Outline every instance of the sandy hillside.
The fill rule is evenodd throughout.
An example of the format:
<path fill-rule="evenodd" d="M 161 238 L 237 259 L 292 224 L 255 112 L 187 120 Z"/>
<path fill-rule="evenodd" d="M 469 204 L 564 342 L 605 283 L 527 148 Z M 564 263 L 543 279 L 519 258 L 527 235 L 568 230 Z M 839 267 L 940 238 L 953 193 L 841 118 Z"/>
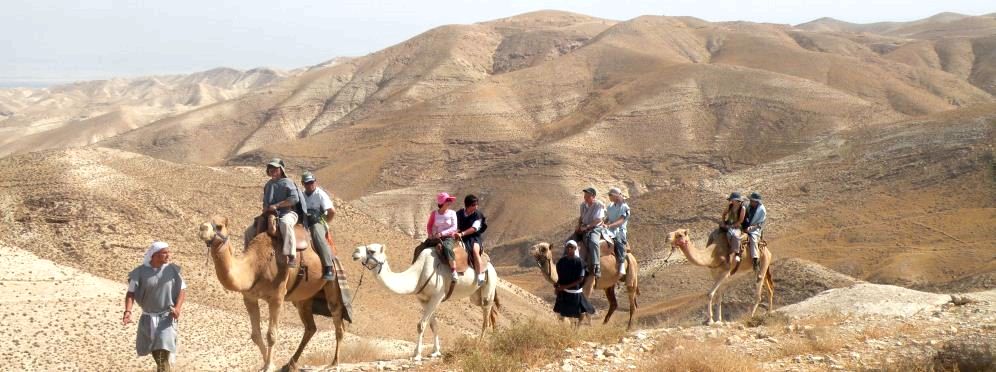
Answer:
<path fill-rule="evenodd" d="M 241 71 L 228 68 L 220 68 L 186 75 L 168 75 L 79 82 L 40 89 L 0 89 L 0 156 L 48 149 L 85 146 L 126 132 L 157 120 L 223 101 L 236 98 L 248 92 L 264 88 L 282 80 L 289 75 L 285 72 L 263 68 Z"/>
<path fill-rule="evenodd" d="M 119 304 L 120 286 L 110 285 L 123 282 L 127 272 L 139 264 L 146 246 L 154 239 L 166 240 L 174 249 L 175 261 L 182 267 L 189 284 L 188 302 L 225 313 L 236 324 L 246 320 L 240 295 L 223 290 L 215 277 L 213 265 L 207 265 L 204 245 L 196 236 L 198 224 L 214 214 L 230 216 L 235 226 L 244 226 L 258 206 L 259 187 L 265 181 L 261 169 L 187 166 L 109 149 L 80 149 L 36 153 L 0 159 L 4 173 L 0 187 L 3 227 L 0 242 L 12 247 L 18 247 L 42 258 L 90 275 L 115 295 L 105 301 Z M 391 294 L 367 274 L 353 304 L 356 317 L 348 332 L 367 338 L 414 339 L 415 327 L 421 308 L 415 300 Z M 376 242 L 386 244 L 389 256 L 399 269 L 405 267 L 416 241 L 400 232 L 380 224 L 341 201 L 333 228 L 352 288 L 356 291 L 362 268 L 348 258 L 354 246 Z M 480 310 L 463 301 L 444 303 L 437 314 L 444 333 L 455 335 L 477 331 L 480 324 Z M 537 310 L 545 307 L 530 295 L 505 283 L 499 293 L 503 307 L 500 323 L 505 324 L 525 316 L 534 317 Z M 300 324 L 289 304 L 282 322 L 290 328 Z M 238 327 L 247 336 L 237 338 L 247 349 L 250 345 L 247 327 Z M 205 336 L 209 339 L 238 333 L 226 331 Z M 320 319 L 319 327 L 327 330 L 332 323 Z M 289 333 L 281 342 L 293 343 L 294 337 Z M 232 237 L 235 245 L 242 245 L 240 237 Z M 106 323 L 114 319 L 100 319 Z"/>

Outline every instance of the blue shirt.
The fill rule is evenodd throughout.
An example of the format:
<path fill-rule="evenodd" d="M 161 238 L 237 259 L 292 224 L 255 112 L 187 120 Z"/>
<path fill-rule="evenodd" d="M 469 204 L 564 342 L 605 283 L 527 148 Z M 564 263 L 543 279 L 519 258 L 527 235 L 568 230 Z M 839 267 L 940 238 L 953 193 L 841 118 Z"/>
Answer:
<path fill-rule="evenodd" d="M 627 241 L 627 230 L 628 220 L 630 216 L 630 208 L 627 203 L 623 202 L 618 204 L 612 203 L 607 208 L 607 224 L 611 224 L 622 218 L 624 222 L 620 225 L 608 230 L 622 241 Z"/>

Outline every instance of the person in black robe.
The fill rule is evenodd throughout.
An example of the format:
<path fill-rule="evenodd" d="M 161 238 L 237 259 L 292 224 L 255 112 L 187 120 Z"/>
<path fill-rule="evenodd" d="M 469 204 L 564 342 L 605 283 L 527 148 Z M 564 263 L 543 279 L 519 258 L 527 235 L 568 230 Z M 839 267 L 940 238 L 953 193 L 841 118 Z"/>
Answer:
<path fill-rule="evenodd" d="M 553 310 L 563 318 L 578 318 L 578 326 L 588 314 L 594 314 L 595 310 L 582 292 L 582 286 L 585 275 L 585 264 L 579 255 L 577 242 L 570 240 L 565 245 L 565 255 L 555 263 L 559 281 L 554 285 L 556 296 L 556 301 Z"/>

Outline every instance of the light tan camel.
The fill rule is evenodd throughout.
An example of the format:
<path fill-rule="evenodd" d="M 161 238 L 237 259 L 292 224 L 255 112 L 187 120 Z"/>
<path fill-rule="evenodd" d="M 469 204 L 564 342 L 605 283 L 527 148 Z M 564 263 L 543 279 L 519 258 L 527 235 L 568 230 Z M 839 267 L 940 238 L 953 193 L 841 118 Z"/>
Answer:
<path fill-rule="evenodd" d="M 709 322 L 714 324 L 713 305 L 718 294 L 718 314 L 719 322 L 723 322 L 722 302 L 725 289 L 721 287 L 731 275 L 731 269 L 728 242 L 721 230 L 717 229 L 712 232 L 708 238 L 706 250 L 710 256 L 706 258 L 700 257 L 692 242 L 687 229 L 679 229 L 669 233 L 667 238 L 672 254 L 675 249 L 679 249 L 693 265 L 709 267 L 716 282 L 708 294 L 709 300 L 708 310 Z M 768 311 L 772 310 L 773 303 L 774 285 L 769 267 L 774 258 L 766 246 L 759 246 L 760 269 L 756 278 L 756 294 L 755 303 L 750 315 L 754 316 L 761 302 L 762 287 L 766 286 L 768 291 Z M 738 273 L 751 271 L 751 262 L 746 262 L 743 268 L 738 269 Z"/>
<path fill-rule="evenodd" d="M 421 360 L 422 340 L 427 325 L 431 328 L 434 338 L 434 349 L 430 357 L 442 356 L 435 312 L 446 297 L 451 285 L 451 270 L 448 265 L 439 259 L 435 249 L 426 249 L 421 252 L 414 263 L 405 271 L 397 273 L 391 270 L 383 245 L 379 244 L 356 247 L 353 256 L 354 261 L 358 261 L 365 267 L 375 273 L 378 280 L 393 293 L 404 295 L 415 295 L 423 308 L 423 314 L 417 326 L 418 333 L 416 346 L 413 356 L 414 360 Z M 481 306 L 483 310 L 483 323 L 481 331 L 481 337 L 487 328 L 496 326 L 500 303 L 497 296 L 498 277 L 493 266 L 488 263 L 485 271 L 486 275 L 485 284 L 477 287 L 475 275 L 468 273 L 459 277 L 449 296 L 453 299 L 469 298 L 473 304 Z M 453 249 L 464 249 L 460 244 Z"/>
<path fill-rule="evenodd" d="M 631 253 L 626 253 L 628 269 L 624 277 L 619 276 L 615 255 L 602 256 L 600 260 L 601 270 L 601 277 L 595 280 L 594 276 L 589 275 L 585 280 L 583 287 L 585 297 L 590 298 L 591 289 L 601 289 L 605 291 L 609 303 L 609 307 L 602 324 L 607 323 L 618 306 L 615 289 L 616 285 L 623 278 L 625 282 L 630 306 L 630 313 L 626 329 L 631 329 L 634 315 L 638 307 L 637 298 L 640 292 L 638 284 L 639 266 L 636 259 Z M 558 277 L 552 251 L 549 243 L 541 242 L 530 248 L 530 253 L 536 261 L 545 279 L 552 284 L 557 283 Z M 600 244 L 607 245 L 604 239 Z M 603 246 L 603 250 L 608 249 Z"/>
<path fill-rule="evenodd" d="M 295 288 L 294 284 L 299 269 L 296 265 L 288 269 L 287 265 L 279 262 L 285 262 L 281 251 L 282 243 L 264 233 L 257 234 L 246 246 L 244 251 L 235 254 L 228 238 L 230 233 L 227 217 L 215 217 L 201 225 L 199 235 L 208 245 L 215 267 L 217 277 L 225 289 L 241 293 L 248 312 L 252 328 L 251 339 L 258 346 L 263 358 L 262 372 L 272 370 L 272 352 L 277 339 L 280 311 L 285 300 L 293 303 L 305 328 L 301 341 L 296 351 L 284 368 L 291 371 L 297 371 L 297 362 L 309 340 L 316 333 L 317 329 L 312 310 L 312 300 L 319 292 L 323 291 L 335 325 L 336 339 L 335 353 L 332 365 L 338 364 L 340 348 L 345 331 L 344 315 L 345 309 L 341 299 L 338 281 L 322 281 L 322 266 L 317 253 L 310 249 L 300 252 L 298 258 L 308 274 L 301 278 Z M 259 300 L 265 301 L 269 309 L 269 324 L 265 342 L 262 337 L 260 327 L 260 311 Z M 297 236 L 311 236 L 300 230 Z"/>

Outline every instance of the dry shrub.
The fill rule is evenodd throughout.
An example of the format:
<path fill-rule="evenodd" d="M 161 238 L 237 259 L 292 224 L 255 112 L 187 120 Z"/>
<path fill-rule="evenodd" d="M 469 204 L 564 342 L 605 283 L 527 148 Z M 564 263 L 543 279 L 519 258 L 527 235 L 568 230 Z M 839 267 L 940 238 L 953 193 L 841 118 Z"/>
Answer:
<path fill-rule="evenodd" d="M 585 326 L 577 329 L 567 324 L 536 319 L 517 323 L 509 328 L 504 328 L 486 336 L 483 340 L 465 336 L 457 340 L 444 357 L 444 362 L 457 365 L 464 371 L 497 371 L 520 370 L 549 362 L 562 357 L 565 349 L 578 346 L 584 341 L 600 343 L 616 343 L 625 335 L 625 331 L 617 327 Z"/>
<path fill-rule="evenodd" d="M 897 333 L 896 327 L 893 327 L 876 325 L 874 326 L 868 326 L 863 329 L 861 333 L 860 338 L 862 341 L 866 341 L 875 339 L 879 339 L 893 335 Z"/>
<path fill-rule="evenodd" d="M 775 359 L 796 355 L 819 354 L 833 353 L 838 351 L 853 340 L 850 338 L 836 332 L 839 322 L 831 319 L 819 319 L 817 320 L 811 320 L 801 326 L 802 330 L 802 335 L 798 336 L 792 336 L 781 343 L 774 355 Z"/>
<path fill-rule="evenodd" d="M 770 312 L 763 314 L 754 316 L 744 321 L 744 326 L 751 328 L 762 326 L 770 328 L 779 328 L 791 324 L 791 319 L 785 314 L 778 312 Z"/>
<path fill-rule="evenodd" d="M 349 342 L 344 341 L 340 351 L 340 363 L 352 363 L 391 359 L 395 356 L 384 351 L 374 342 L 368 339 L 361 339 Z M 300 358 L 299 365 L 320 366 L 328 365 L 332 362 L 334 349 L 330 349 L 319 352 L 306 353 Z"/>
<path fill-rule="evenodd" d="M 744 354 L 735 353 L 720 345 L 703 343 L 689 343 L 679 350 L 673 350 L 659 353 L 660 356 L 641 364 L 639 370 L 667 372 L 749 372 L 762 370 L 757 361 Z"/>

